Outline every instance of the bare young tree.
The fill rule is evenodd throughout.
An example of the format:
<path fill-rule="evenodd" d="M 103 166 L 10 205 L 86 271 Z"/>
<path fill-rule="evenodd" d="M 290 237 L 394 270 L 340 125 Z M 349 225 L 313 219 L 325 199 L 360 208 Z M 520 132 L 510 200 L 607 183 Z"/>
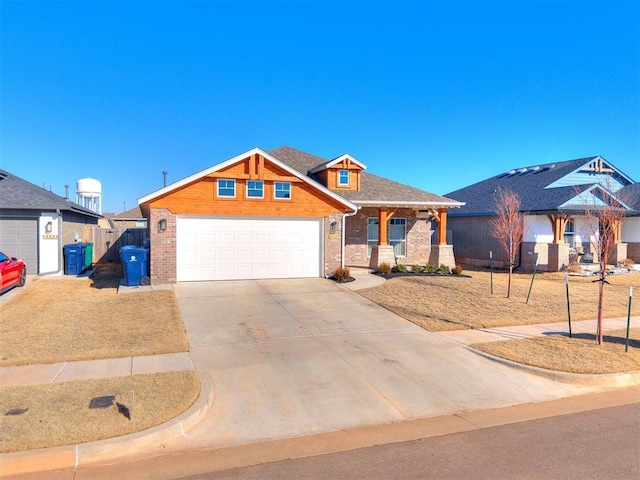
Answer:
<path fill-rule="evenodd" d="M 499 243 L 508 257 L 509 274 L 508 279 L 507 298 L 510 298 L 513 267 L 514 267 L 516 254 L 523 239 L 524 235 L 524 215 L 520 210 L 521 204 L 520 197 L 514 192 L 499 188 L 495 194 L 495 217 L 491 218 L 490 223 L 490 233 Z"/>
<path fill-rule="evenodd" d="M 606 270 L 612 258 L 613 251 L 620 240 L 621 224 L 626 212 L 625 208 L 606 185 L 592 189 L 591 195 L 584 194 L 581 196 L 583 212 L 585 217 L 584 230 L 594 248 L 594 258 L 599 264 L 599 288 L 596 338 L 598 346 L 603 343 L 603 331 L 602 326 L 604 293 L 606 281 Z"/>

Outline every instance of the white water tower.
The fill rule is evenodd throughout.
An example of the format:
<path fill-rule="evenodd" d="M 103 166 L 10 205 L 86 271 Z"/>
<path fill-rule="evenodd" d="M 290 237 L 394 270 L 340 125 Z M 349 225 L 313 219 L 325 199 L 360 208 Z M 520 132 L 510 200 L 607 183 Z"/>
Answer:
<path fill-rule="evenodd" d="M 95 179 L 89 178 L 84 178 L 77 181 L 76 198 L 76 203 L 99 214 L 102 214 L 102 201 L 101 182 Z"/>

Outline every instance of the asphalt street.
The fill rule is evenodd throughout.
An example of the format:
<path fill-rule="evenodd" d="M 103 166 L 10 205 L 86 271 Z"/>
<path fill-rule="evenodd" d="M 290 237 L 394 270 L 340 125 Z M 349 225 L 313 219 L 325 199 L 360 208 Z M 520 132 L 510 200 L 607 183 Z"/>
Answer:
<path fill-rule="evenodd" d="M 607 408 L 407 442 L 372 447 L 332 454 L 285 461 L 207 474 L 185 477 L 180 480 L 232 480 L 311 479 L 316 480 L 357 479 L 435 479 L 442 480 L 477 479 L 541 480 L 548 479 L 580 480 L 587 479 L 623 479 L 640 478 L 640 403 L 617 407 Z"/>

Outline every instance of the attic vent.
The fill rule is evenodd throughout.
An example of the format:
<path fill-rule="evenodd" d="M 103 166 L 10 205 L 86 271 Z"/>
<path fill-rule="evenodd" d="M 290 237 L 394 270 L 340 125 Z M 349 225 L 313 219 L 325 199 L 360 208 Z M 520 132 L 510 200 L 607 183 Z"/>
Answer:
<path fill-rule="evenodd" d="M 513 170 L 513 169 L 509 171 L 508 170 L 507 175 L 514 175 L 516 174 L 516 170 Z"/>
<path fill-rule="evenodd" d="M 2 180 L 6 178 L 7 176 L 6 174 L 0 173 L 0 180 Z"/>
<path fill-rule="evenodd" d="M 533 166 L 535 167 L 531 167 L 529 170 L 533 172 L 539 171 L 542 168 L 539 166 Z"/>
<path fill-rule="evenodd" d="M 521 168 L 516 171 L 520 174 L 524 174 L 527 173 L 528 169 L 526 168 Z"/>

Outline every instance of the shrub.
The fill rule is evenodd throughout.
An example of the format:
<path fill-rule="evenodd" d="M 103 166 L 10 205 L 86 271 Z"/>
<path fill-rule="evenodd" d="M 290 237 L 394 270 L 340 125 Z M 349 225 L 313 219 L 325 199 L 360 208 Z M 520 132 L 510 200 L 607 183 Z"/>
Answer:
<path fill-rule="evenodd" d="M 407 268 L 406 265 L 400 264 L 398 264 L 392 268 L 392 271 L 395 272 L 399 273 L 403 273 L 407 272 Z"/>
<path fill-rule="evenodd" d="M 434 273 L 437 271 L 437 267 L 435 265 L 431 264 L 427 264 L 425 267 L 425 271 L 428 273 Z"/>
<path fill-rule="evenodd" d="M 391 272 L 391 267 L 389 263 L 385 262 L 381 263 L 380 263 L 377 268 L 378 273 L 385 274 L 387 274 Z"/>
<path fill-rule="evenodd" d="M 451 268 L 445 265 L 440 265 L 437 270 L 438 273 L 445 274 L 450 274 L 451 272 Z"/>
<path fill-rule="evenodd" d="M 334 273 L 333 276 L 337 282 L 344 282 L 350 279 L 350 270 L 347 266 L 343 268 L 337 268 Z"/>
<path fill-rule="evenodd" d="M 618 263 L 619 266 L 627 269 L 630 270 L 632 269 L 635 263 L 632 259 L 628 258 L 621 260 Z"/>
<path fill-rule="evenodd" d="M 411 266 L 411 271 L 414 273 L 421 273 L 424 269 L 425 268 L 420 265 L 416 264 Z"/>
<path fill-rule="evenodd" d="M 453 270 L 453 273 L 457 275 L 460 275 L 462 273 L 463 269 L 461 266 L 462 265 L 456 265 Z"/>
<path fill-rule="evenodd" d="M 568 266 L 566 270 L 571 273 L 580 273 L 582 272 L 582 268 L 579 262 L 577 261 L 571 261 Z"/>

